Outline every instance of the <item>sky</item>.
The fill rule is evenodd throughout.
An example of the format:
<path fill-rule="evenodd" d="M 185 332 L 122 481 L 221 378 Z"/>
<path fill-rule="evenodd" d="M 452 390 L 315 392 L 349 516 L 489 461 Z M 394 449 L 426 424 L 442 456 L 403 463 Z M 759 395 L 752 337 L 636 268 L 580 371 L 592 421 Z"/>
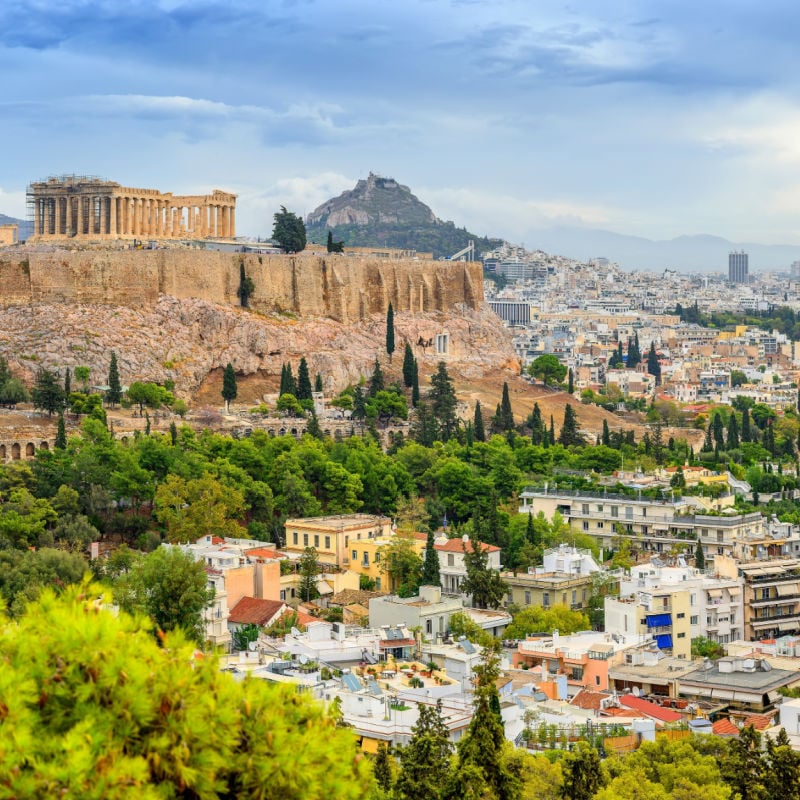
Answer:
<path fill-rule="evenodd" d="M 0 213 L 25 217 L 25 186 L 31 181 L 66 173 L 95 175 L 127 185 L 185 194 L 222 189 L 236 192 L 238 233 L 268 236 L 279 205 L 304 215 L 372 171 L 406 184 L 441 217 L 475 232 L 535 246 L 536 230 L 553 226 L 597 228 L 659 240 L 700 233 L 768 244 L 800 244 L 800 11 L 800 3 L 782 0 L 761 4 L 748 0 L 583 0 L 564 3 L 537 0 L 229 0 L 2 0 L 0 7 L 0 149 Z"/>

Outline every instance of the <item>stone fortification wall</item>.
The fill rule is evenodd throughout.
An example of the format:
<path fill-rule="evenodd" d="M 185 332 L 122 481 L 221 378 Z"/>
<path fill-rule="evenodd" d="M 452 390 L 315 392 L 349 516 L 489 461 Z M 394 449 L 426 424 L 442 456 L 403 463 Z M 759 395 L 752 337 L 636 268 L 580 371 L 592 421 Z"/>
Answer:
<path fill-rule="evenodd" d="M 256 287 L 249 304 L 255 310 L 292 312 L 302 316 L 326 316 L 345 323 L 366 319 L 370 314 L 384 313 L 392 301 L 395 311 L 413 313 L 450 310 L 459 303 L 476 310 L 484 299 L 481 267 L 479 263 L 373 259 L 344 257 L 260 255 L 182 250 L 63 250 L 41 251 L 35 249 L 0 255 L 0 306 L 36 303 L 78 303 L 152 308 L 161 294 L 183 299 L 196 298 L 226 305 L 237 305 L 241 262 Z"/>

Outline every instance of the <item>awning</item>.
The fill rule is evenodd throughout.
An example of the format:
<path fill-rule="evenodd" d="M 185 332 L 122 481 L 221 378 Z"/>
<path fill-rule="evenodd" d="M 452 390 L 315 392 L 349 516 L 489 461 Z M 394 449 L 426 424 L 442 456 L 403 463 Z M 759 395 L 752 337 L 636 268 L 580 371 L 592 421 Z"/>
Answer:
<path fill-rule="evenodd" d="M 722 597 L 722 589 L 708 589 L 707 591 L 708 597 L 716 599 Z"/>
<path fill-rule="evenodd" d="M 738 691 L 738 690 L 734 692 L 734 700 L 741 702 L 754 703 L 761 703 L 763 698 L 761 694 L 757 693 Z"/>
<path fill-rule="evenodd" d="M 734 700 L 734 692 L 731 690 L 714 688 L 711 693 L 712 699 L 727 700 Z"/>
<path fill-rule="evenodd" d="M 794 595 L 799 593 L 797 584 L 781 584 L 776 587 L 777 592 L 778 596 L 783 597 Z"/>
<path fill-rule="evenodd" d="M 647 626 L 651 628 L 656 627 L 660 627 L 671 626 L 672 622 L 671 618 L 671 614 L 667 613 L 668 614 L 650 614 L 646 615 Z"/>
<path fill-rule="evenodd" d="M 660 649 L 671 649 L 673 645 L 672 638 L 672 634 L 660 634 L 655 636 L 656 643 Z"/>
<path fill-rule="evenodd" d="M 739 586 L 731 586 L 733 587 L 728 587 L 728 591 L 731 597 L 737 597 L 741 594 Z"/>
<path fill-rule="evenodd" d="M 800 626 L 797 621 L 792 622 L 781 622 L 778 626 L 779 631 L 790 631 L 797 630 Z"/>

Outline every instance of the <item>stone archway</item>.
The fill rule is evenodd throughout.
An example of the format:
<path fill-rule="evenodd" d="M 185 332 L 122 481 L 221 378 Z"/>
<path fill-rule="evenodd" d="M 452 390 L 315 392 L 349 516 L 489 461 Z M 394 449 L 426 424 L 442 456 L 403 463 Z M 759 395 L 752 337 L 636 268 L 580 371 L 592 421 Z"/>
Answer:
<path fill-rule="evenodd" d="M 12 460 L 19 460 L 21 457 L 21 448 L 19 443 L 13 443 L 11 449 L 11 456 Z"/>
<path fill-rule="evenodd" d="M 49 443 L 46 441 L 42 441 L 39 446 L 39 449 L 45 451 L 49 451 L 50 449 Z"/>
<path fill-rule="evenodd" d="M 5 460 L 7 456 L 6 448 L 6 444 L 0 444 L 0 460 Z"/>
<path fill-rule="evenodd" d="M 35 453 L 35 446 L 32 442 L 28 442 L 25 447 L 25 454 L 26 458 L 30 458 L 34 457 Z"/>

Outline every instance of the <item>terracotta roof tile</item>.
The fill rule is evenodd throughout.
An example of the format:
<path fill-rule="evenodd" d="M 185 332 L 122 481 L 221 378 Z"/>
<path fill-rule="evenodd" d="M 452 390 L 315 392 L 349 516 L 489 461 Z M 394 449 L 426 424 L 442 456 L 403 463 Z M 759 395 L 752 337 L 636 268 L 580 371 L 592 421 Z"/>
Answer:
<path fill-rule="evenodd" d="M 625 695 L 620 698 L 620 703 L 624 706 L 634 709 L 645 715 L 662 722 L 676 722 L 683 719 L 682 715 L 669 709 L 663 708 L 643 698 L 630 695 Z"/>
<path fill-rule="evenodd" d="M 739 730 L 728 718 L 722 718 L 713 723 L 712 728 L 713 733 L 720 736 L 739 736 Z"/>
<path fill-rule="evenodd" d="M 757 730 L 762 731 L 773 726 L 773 715 L 769 714 L 754 714 L 752 715 L 748 715 L 744 720 L 744 726 L 751 726 Z"/>
<path fill-rule="evenodd" d="M 285 557 L 282 553 L 270 548 L 258 547 L 260 548 L 254 548 L 246 551 L 246 557 L 259 557 L 273 559 L 279 559 Z"/>
<path fill-rule="evenodd" d="M 582 689 L 571 699 L 570 704 L 586 710 L 600 710 L 602 701 L 610 696 L 606 693 L 594 692 L 587 689 Z"/>
<path fill-rule="evenodd" d="M 253 624 L 264 626 L 271 624 L 286 607 L 285 603 L 281 601 L 267 600 L 248 597 L 243 597 L 230 612 L 228 621 L 237 624 Z"/>
<path fill-rule="evenodd" d="M 436 551 L 463 553 L 465 549 L 467 552 L 472 552 L 472 543 L 469 539 L 465 542 L 460 538 L 453 538 L 442 544 L 435 544 Z M 483 550 L 487 552 L 494 552 L 501 551 L 499 547 L 485 543 L 481 543 Z"/>

